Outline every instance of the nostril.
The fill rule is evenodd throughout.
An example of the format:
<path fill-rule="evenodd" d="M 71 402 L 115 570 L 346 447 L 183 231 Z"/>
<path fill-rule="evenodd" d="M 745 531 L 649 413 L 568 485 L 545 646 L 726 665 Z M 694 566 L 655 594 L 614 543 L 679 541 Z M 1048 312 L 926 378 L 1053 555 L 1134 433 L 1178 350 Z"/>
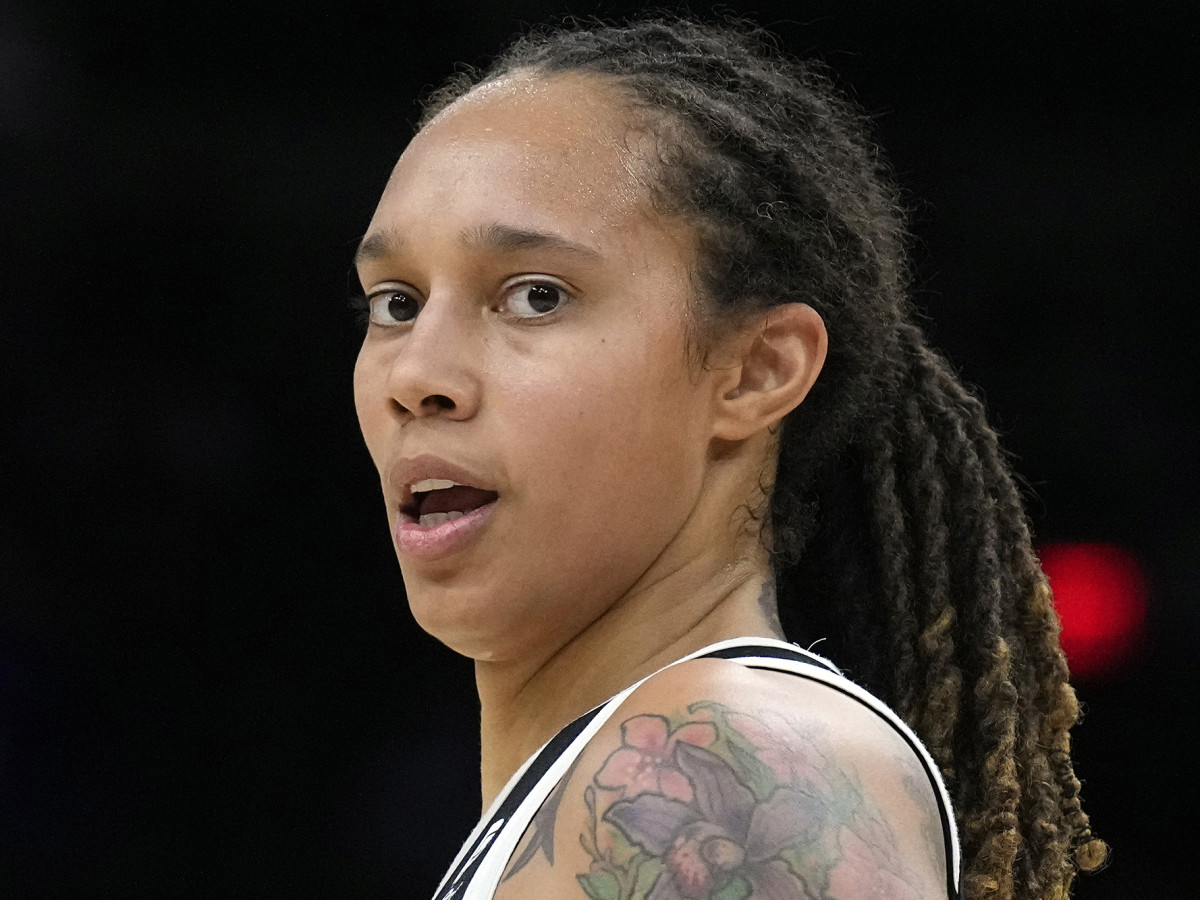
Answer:
<path fill-rule="evenodd" d="M 457 407 L 454 401 L 446 395 L 438 394 L 425 396 L 418 406 L 412 406 L 402 403 L 398 398 L 391 398 L 390 401 L 396 413 L 404 417 L 412 416 L 421 417 L 436 413 L 456 411 Z"/>

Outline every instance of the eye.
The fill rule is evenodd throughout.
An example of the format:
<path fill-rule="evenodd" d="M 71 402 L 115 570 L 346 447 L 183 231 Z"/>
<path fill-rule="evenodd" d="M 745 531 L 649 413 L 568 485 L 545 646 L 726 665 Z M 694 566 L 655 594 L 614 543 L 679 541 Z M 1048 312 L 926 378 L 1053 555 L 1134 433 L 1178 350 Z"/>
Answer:
<path fill-rule="evenodd" d="M 372 295 L 368 300 L 369 306 L 369 319 L 372 324 L 385 327 L 410 322 L 416 317 L 420 309 L 418 301 L 407 293 L 391 290 Z"/>
<path fill-rule="evenodd" d="M 531 319 L 543 317 L 557 311 L 570 300 L 570 296 L 566 290 L 550 282 L 540 281 L 520 284 L 511 289 L 505 297 L 502 306 L 516 318 Z"/>

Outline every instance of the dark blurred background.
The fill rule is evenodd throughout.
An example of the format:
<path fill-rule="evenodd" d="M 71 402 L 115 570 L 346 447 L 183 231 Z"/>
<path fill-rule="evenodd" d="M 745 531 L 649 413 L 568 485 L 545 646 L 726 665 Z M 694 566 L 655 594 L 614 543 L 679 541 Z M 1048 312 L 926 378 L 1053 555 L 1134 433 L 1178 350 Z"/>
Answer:
<path fill-rule="evenodd" d="M 345 303 L 348 260 L 417 111 L 413 98 L 463 62 L 482 63 L 525 23 L 565 13 L 630 14 L 637 4 L 580 2 L 196 5 L 9 0 L 0 7 L 0 373 L 5 483 L 0 516 L 0 896 L 426 896 L 478 814 L 476 707 L 470 669 L 410 623 L 371 465 L 356 431 L 349 384 L 358 335 Z M 871 113 L 913 206 L 920 299 L 936 341 L 982 391 L 1034 495 L 1031 511 L 1039 541 L 1116 545 L 1146 584 L 1148 614 L 1085 612 L 1091 627 L 1118 620 L 1120 652 L 1081 673 L 1087 718 L 1076 734 L 1077 767 L 1096 829 L 1115 847 L 1110 868 L 1078 885 L 1078 898 L 1195 897 L 1185 861 L 1194 822 L 1200 519 L 1195 227 L 1197 119 L 1185 72 L 1197 38 L 1188 3 L 763 2 L 731 5 L 773 29 L 791 52 L 825 59 Z"/>

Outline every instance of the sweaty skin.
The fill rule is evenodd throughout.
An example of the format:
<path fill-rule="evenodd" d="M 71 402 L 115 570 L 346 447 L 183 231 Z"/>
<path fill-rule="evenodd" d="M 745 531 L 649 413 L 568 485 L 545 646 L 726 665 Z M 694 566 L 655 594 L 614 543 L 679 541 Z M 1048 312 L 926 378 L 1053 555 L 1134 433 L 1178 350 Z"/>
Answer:
<path fill-rule="evenodd" d="M 446 110 L 414 139 L 394 170 L 358 252 L 357 267 L 372 319 L 355 369 L 355 399 L 362 431 L 377 469 L 411 609 L 423 628 L 474 661 L 481 704 L 482 780 L 485 807 L 524 759 L 568 721 L 643 676 L 705 645 L 728 637 L 777 634 L 768 558 L 758 530 L 773 470 L 774 426 L 803 400 L 825 361 L 826 334 L 819 316 L 805 304 L 785 304 L 733 328 L 698 359 L 691 320 L 695 239 L 688 225 L 654 211 L 620 96 L 611 85 L 586 77 L 517 75 L 475 91 Z M 903 790 L 903 753 L 871 723 L 840 707 L 833 691 L 707 659 L 679 666 L 648 681 L 595 737 L 546 814 L 528 835 L 499 896 L 609 896 L 587 878 L 608 864 L 642 885 L 621 897 L 736 896 L 735 869 L 752 885 L 786 867 L 812 896 L 857 897 L 832 872 L 887 870 L 919 893 L 938 883 L 937 862 L 909 839 L 927 817 L 932 796 L 914 799 Z M 797 841 L 771 855 L 760 838 L 711 820 L 717 810 L 681 811 L 654 835 L 637 826 L 639 797 L 665 796 L 662 778 L 616 785 L 622 752 L 663 739 L 658 773 L 683 794 L 705 771 L 725 784 L 740 783 L 744 813 L 768 801 L 762 757 L 757 781 L 729 755 L 738 740 L 750 767 L 753 721 L 780 747 L 821 755 L 828 784 L 781 776 L 773 783 L 783 800 L 815 792 L 832 812 L 810 825 L 824 865 L 807 871 Z M 490 502 L 428 528 L 413 518 L 423 478 L 469 485 Z M 656 887 L 602 850 L 609 839 L 685 879 Z M 716 729 L 719 763 L 670 738 L 694 720 Z M 847 828 L 871 847 L 886 843 L 904 863 L 882 865 L 859 845 L 839 843 Z M 780 802 L 767 808 L 799 829 L 801 807 Z"/>

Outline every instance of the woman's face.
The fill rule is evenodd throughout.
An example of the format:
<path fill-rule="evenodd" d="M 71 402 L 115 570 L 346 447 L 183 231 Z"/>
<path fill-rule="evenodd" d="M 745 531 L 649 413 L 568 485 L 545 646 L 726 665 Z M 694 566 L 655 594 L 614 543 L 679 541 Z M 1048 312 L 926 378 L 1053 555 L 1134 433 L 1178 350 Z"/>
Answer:
<path fill-rule="evenodd" d="M 686 321 L 691 295 L 692 234 L 685 226 L 654 213 L 626 140 L 627 126 L 609 88 L 582 76 L 547 79 L 517 77 L 476 90 L 437 118 L 416 137 L 396 165 L 360 248 L 357 267 L 372 319 L 354 371 L 356 408 L 366 443 L 377 467 L 409 602 L 420 625 L 455 649 L 477 658 L 501 659 L 568 640 L 636 587 L 682 566 L 694 548 L 710 439 L 712 373 L 689 362 Z"/>

